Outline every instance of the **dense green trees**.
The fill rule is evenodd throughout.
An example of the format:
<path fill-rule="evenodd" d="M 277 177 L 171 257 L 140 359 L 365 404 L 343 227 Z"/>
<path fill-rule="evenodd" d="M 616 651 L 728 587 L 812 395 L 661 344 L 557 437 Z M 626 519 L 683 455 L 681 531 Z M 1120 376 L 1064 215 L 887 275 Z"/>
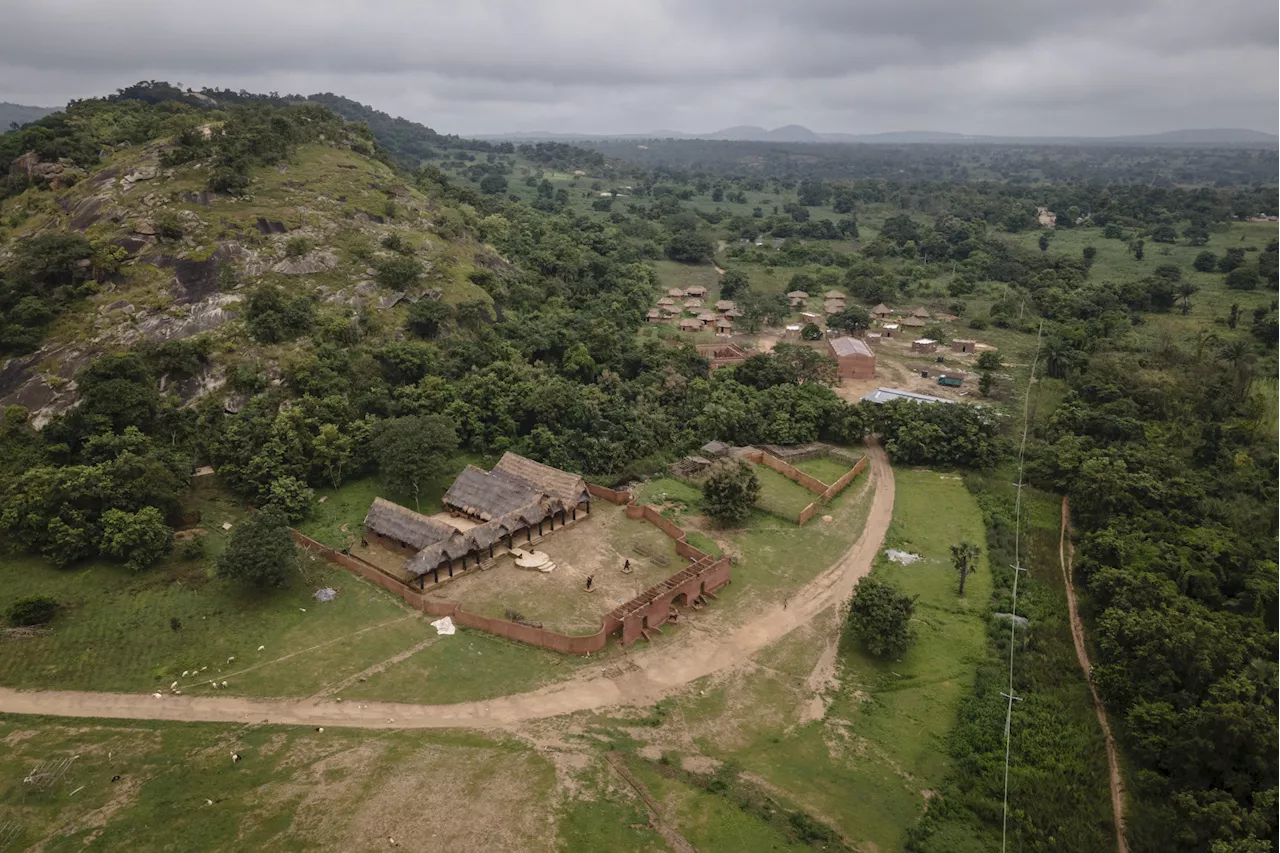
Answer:
<path fill-rule="evenodd" d="M 914 613 L 916 597 L 907 595 L 892 584 L 868 575 L 859 580 L 850 603 L 847 621 L 849 629 L 860 641 L 870 655 L 880 658 L 898 658 L 908 649 L 912 636 L 910 623 Z"/>
<path fill-rule="evenodd" d="M 287 584 L 289 570 L 296 555 L 296 548 L 288 528 L 288 521 L 283 511 L 276 507 L 270 506 L 251 514 L 233 528 L 226 548 L 216 561 L 216 570 L 220 577 L 259 587 L 277 587 Z"/>
<path fill-rule="evenodd" d="M 923 405 L 908 401 L 897 400 L 882 404 L 867 404 L 873 431 L 882 437 L 885 448 L 895 462 L 913 465 L 960 466 L 982 468 L 994 465 L 1004 450 L 1003 442 L 998 436 L 998 422 L 991 412 L 971 406 L 941 404 Z"/>
<path fill-rule="evenodd" d="M 415 506 L 419 506 L 421 491 L 433 480 L 443 474 L 449 457 L 458 448 L 458 437 L 450 420 L 438 415 L 396 417 L 386 421 L 379 426 L 374 442 L 381 470 L 389 486 L 399 492 L 414 495 Z"/>
<path fill-rule="evenodd" d="M 1049 422 L 1030 469 L 1037 482 L 1068 492 L 1079 535 L 1077 575 L 1089 587 L 1101 657 L 1094 678 L 1110 709 L 1121 718 L 1124 741 L 1135 761 L 1129 840 L 1136 849 L 1188 851 L 1275 837 L 1275 812 L 1269 805 L 1277 775 L 1274 678 L 1276 603 L 1275 535 L 1277 458 L 1273 440 L 1256 426 L 1248 386 L 1249 346 L 1230 345 L 1217 356 L 1210 350 L 1188 354 L 1175 376 L 1143 373 L 1122 352 L 1094 358 Z"/>
<path fill-rule="evenodd" d="M 751 465 L 741 460 L 728 460 L 718 464 L 704 482 L 702 488 L 704 509 L 709 517 L 721 525 L 732 525 L 746 519 L 760 494 L 761 488 L 760 482 Z"/>

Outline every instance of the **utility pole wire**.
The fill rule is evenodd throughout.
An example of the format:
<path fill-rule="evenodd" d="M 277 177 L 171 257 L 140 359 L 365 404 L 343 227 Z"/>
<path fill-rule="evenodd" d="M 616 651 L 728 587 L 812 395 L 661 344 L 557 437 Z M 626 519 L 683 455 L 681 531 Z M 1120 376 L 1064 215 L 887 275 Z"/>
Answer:
<path fill-rule="evenodd" d="M 1000 695 L 1008 699 L 1004 731 L 1006 746 L 1004 774 L 1004 784 L 1001 852 L 1007 851 L 1007 836 L 1009 773 L 1011 749 L 1011 721 L 1014 702 L 1023 700 L 1014 694 L 1014 655 L 1016 642 L 1017 614 L 1017 596 L 1019 575 L 1027 570 L 1021 566 L 1020 538 L 1021 534 L 1021 510 L 1026 441 L 1029 429 L 1029 403 L 1041 346 L 1044 322 L 1042 318 L 1038 329 L 1035 354 L 1032 361 L 1024 402 L 1023 427 L 1018 457 L 1018 477 L 1015 504 L 1015 555 L 1011 613 L 1008 690 Z"/>

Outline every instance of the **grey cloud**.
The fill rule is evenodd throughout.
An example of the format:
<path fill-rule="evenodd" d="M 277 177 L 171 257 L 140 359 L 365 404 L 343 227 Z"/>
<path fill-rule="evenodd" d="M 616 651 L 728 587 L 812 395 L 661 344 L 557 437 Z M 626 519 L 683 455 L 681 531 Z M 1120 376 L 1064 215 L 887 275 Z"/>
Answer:
<path fill-rule="evenodd" d="M 978 133 L 1109 133 L 1234 124 L 1274 131 L 1277 120 L 1277 7 L 1257 0 L 1219 0 L 1209 8 L 1197 0 L 1086 0 L 1047 2 L 1028 0 L 793 0 L 787 3 L 732 0 L 484 0 L 450 4 L 393 0 L 359 6 L 337 0 L 286 0 L 282 2 L 153 0 L 8 0 L 0 40 L 0 100 L 58 104 L 68 98 L 102 94 L 140 79 L 166 79 L 191 85 L 288 92 L 335 91 L 452 133 L 542 129 L 588 132 L 635 132 L 664 128 L 705 131 L 728 125 L 801 123 L 818 130 L 868 132 L 915 127 Z"/>

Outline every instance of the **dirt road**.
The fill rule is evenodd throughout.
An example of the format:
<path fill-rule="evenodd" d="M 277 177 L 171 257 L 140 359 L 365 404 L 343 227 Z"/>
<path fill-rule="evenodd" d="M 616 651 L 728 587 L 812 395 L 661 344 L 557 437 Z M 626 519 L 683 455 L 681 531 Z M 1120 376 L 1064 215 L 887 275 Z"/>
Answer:
<path fill-rule="evenodd" d="M 1064 496 L 1062 502 L 1062 514 L 1060 538 L 1060 559 L 1068 601 L 1071 630 L 1078 659 L 1087 680 L 1095 705 L 1096 714 L 1103 732 L 1109 767 L 1110 789 L 1117 835 L 1117 850 L 1121 853 L 1128 853 L 1124 823 L 1124 789 L 1119 769 L 1117 751 L 1104 707 L 1089 676 L 1092 666 L 1088 657 L 1083 624 L 1079 616 L 1073 584 L 1072 565 L 1073 548 L 1069 547 L 1066 536 L 1069 525 L 1069 500 Z"/>
<path fill-rule="evenodd" d="M 530 720 L 611 706 L 647 706 L 691 681 L 739 665 L 766 646 L 804 624 L 831 605 L 847 598 L 860 578 L 866 575 L 888 529 L 894 502 L 894 475 L 882 448 L 869 448 L 873 488 L 872 503 L 862 535 L 832 566 L 791 597 L 786 608 L 780 602 L 739 627 L 720 635 L 704 631 L 686 631 L 661 648 L 646 648 L 629 656 L 633 669 L 612 678 L 595 671 L 539 690 L 482 701 L 445 705 L 426 705 L 380 702 L 339 702 L 323 697 L 304 699 L 267 699 L 207 697 L 60 691 L 26 692 L 0 687 L 0 712 L 71 717 L 307 725 L 383 728 L 509 727 Z"/>

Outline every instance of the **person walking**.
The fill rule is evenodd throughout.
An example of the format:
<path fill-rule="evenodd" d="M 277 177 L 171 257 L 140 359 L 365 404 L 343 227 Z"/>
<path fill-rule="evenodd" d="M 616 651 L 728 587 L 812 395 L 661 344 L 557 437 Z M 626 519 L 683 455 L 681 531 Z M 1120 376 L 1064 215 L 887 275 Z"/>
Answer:
<path fill-rule="evenodd" d="M 593 575 L 589 575 L 586 580 L 586 590 L 590 591 L 592 588 L 594 577 Z"/>

